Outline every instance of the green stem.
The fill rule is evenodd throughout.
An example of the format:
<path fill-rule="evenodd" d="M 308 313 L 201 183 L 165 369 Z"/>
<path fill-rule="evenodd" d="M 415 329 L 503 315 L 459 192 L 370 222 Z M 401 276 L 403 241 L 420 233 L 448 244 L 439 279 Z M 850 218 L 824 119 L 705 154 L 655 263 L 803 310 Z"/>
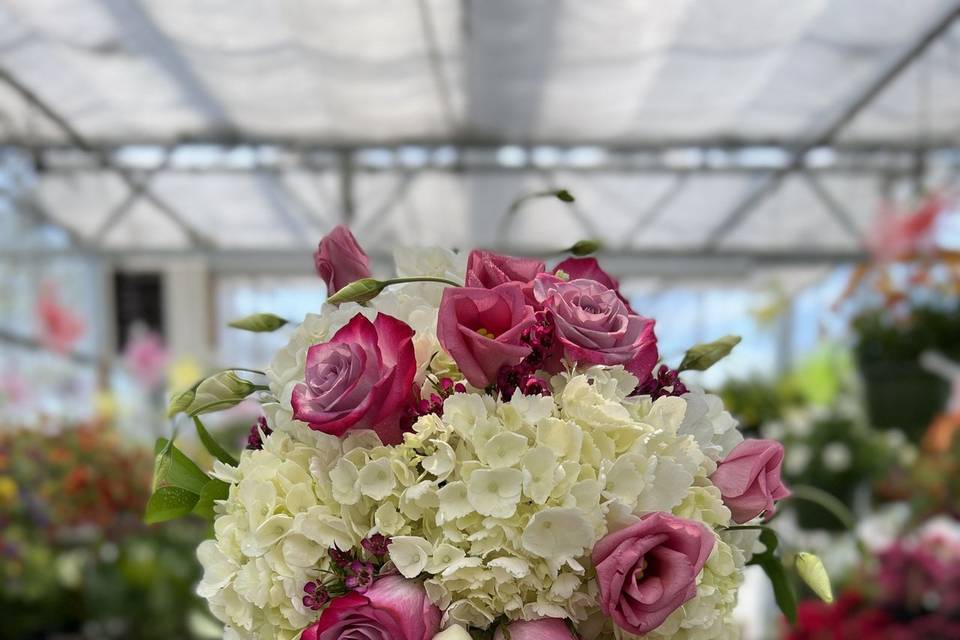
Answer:
<path fill-rule="evenodd" d="M 383 287 L 399 284 L 419 282 L 434 282 L 458 287 L 462 286 L 461 284 L 451 280 L 439 277 L 425 276 L 416 276 L 412 277 L 403 277 L 390 279 L 383 282 Z"/>
<path fill-rule="evenodd" d="M 795 499 L 802 500 L 816 504 L 830 513 L 848 530 L 852 532 L 856 526 L 854 518 L 852 513 L 848 507 L 834 496 L 827 492 L 812 486 L 801 485 L 791 487 L 791 499 Z"/>
<path fill-rule="evenodd" d="M 831 494 L 815 487 L 804 485 L 790 487 L 791 493 L 790 499 L 802 500 L 816 504 L 830 513 L 851 533 L 857 548 L 862 557 L 869 557 L 869 552 L 864 543 L 856 534 L 856 522 L 850 509 L 842 502 Z"/>
<path fill-rule="evenodd" d="M 495 233 L 495 240 L 500 241 L 505 239 L 511 223 L 521 208 L 527 201 L 538 198 L 551 197 L 557 197 L 558 193 L 563 190 L 552 189 L 548 190 L 535 192 L 524 194 L 515 199 L 500 220 Z"/>

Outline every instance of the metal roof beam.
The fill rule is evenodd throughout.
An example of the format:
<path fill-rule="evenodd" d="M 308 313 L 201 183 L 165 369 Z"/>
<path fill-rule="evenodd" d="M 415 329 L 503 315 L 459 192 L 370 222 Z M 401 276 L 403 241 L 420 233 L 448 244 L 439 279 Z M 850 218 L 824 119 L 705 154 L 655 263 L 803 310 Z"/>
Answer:
<path fill-rule="evenodd" d="M 0 68 L 0 81 L 6 84 L 40 112 L 64 133 L 72 146 L 93 154 L 101 166 L 113 171 L 132 190 L 138 188 L 137 180 L 130 171 L 113 164 L 111 156 L 100 148 L 91 144 L 72 126 L 68 120 L 25 85 L 4 69 Z M 212 242 L 201 233 L 186 222 L 179 212 L 148 189 L 142 195 L 175 224 L 180 227 L 192 242 L 200 246 L 213 246 Z"/>
<path fill-rule="evenodd" d="M 735 204 L 708 236 L 707 250 L 715 250 L 747 217 L 766 197 L 776 190 L 786 177 L 803 168 L 807 153 L 814 149 L 831 143 L 838 133 L 852 121 L 914 61 L 945 33 L 960 15 L 960 2 L 954 2 L 949 9 L 942 14 L 869 83 L 815 135 L 797 145 L 793 151 L 791 160 L 784 168 L 762 175 L 741 200 Z"/>
<path fill-rule="evenodd" d="M 864 239 L 861 231 L 850 212 L 834 197 L 818 177 L 807 171 L 802 171 L 800 174 L 812 192 L 824 206 L 829 214 L 836 220 L 859 245 L 863 245 Z"/>

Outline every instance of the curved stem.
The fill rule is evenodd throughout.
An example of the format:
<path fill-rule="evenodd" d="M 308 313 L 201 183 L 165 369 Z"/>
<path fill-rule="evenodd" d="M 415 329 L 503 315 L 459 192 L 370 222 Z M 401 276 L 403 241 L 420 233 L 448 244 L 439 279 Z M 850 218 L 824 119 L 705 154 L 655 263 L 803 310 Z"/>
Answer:
<path fill-rule="evenodd" d="M 830 513 L 847 529 L 851 532 L 855 530 L 856 524 L 852 513 L 846 505 L 834 496 L 827 492 L 812 486 L 801 485 L 791 487 L 791 499 L 795 499 L 802 500 L 816 504 Z"/>
<path fill-rule="evenodd" d="M 402 277 L 389 279 L 383 282 L 383 287 L 399 284 L 419 282 L 434 282 L 459 287 L 464 285 L 448 279 L 438 277 L 426 276 L 415 276 L 413 277 Z"/>

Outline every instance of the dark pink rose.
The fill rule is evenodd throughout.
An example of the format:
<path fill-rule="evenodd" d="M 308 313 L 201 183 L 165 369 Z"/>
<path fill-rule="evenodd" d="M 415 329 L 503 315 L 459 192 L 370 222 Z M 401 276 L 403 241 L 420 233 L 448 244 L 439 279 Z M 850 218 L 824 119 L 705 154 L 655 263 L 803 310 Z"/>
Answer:
<path fill-rule="evenodd" d="M 418 582 L 407 580 L 396 574 L 377 579 L 371 587 L 362 595 L 352 592 L 334 599 L 323 612 L 318 621 L 302 633 L 301 640 L 431 640 L 440 628 L 441 611 L 428 600 L 425 592 Z"/>
<path fill-rule="evenodd" d="M 517 365 L 532 349 L 521 341 L 522 332 L 535 322 L 533 308 L 527 305 L 519 284 L 507 283 L 488 289 L 465 287 L 449 287 L 444 289 L 439 309 L 437 331 L 439 342 L 454 360 L 469 383 L 480 389 L 496 381 L 500 369 L 506 365 Z"/>
<path fill-rule="evenodd" d="M 411 399 L 416 363 L 412 338 L 415 332 L 403 322 L 385 314 L 379 314 L 373 323 L 358 313 L 327 342 L 310 347 L 306 358 L 305 381 L 294 388 L 291 400 L 295 418 L 309 424 L 312 429 L 339 436 L 351 429 L 374 429 L 385 444 L 398 444 L 402 439 L 400 419 Z"/>
<path fill-rule="evenodd" d="M 532 282 L 538 274 L 545 272 L 546 268 L 544 262 L 534 259 L 501 255 L 492 252 L 480 250 L 473 250 L 468 258 L 465 281 L 465 286 L 491 289 L 502 284 L 510 282 L 515 282 L 520 284 L 528 301 L 532 303 Z"/>
<path fill-rule="evenodd" d="M 510 640 L 577 640 L 577 636 L 572 633 L 567 625 L 563 620 L 556 618 L 545 618 L 531 621 L 516 621 L 506 625 Z M 499 628 L 494 635 L 494 640 L 505 640 L 505 634 Z"/>
<path fill-rule="evenodd" d="M 329 296 L 352 282 L 364 278 L 371 277 L 370 263 L 369 258 L 357 242 L 354 236 L 346 226 L 338 225 L 327 235 L 322 238 L 314 255 L 316 272 L 326 283 Z"/>
<path fill-rule="evenodd" d="M 585 279 L 595 281 L 616 292 L 618 296 L 632 313 L 629 303 L 619 290 L 619 282 L 600 267 L 598 261 L 591 257 L 580 258 L 576 257 L 570 257 L 556 265 L 553 271 L 553 275 L 561 271 L 568 276 L 567 280 Z"/>
<path fill-rule="evenodd" d="M 781 466 L 784 456 L 784 448 L 780 443 L 770 440 L 751 439 L 743 441 L 733 449 L 725 459 L 719 462 L 716 470 L 709 478 L 720 491 L 724 502 L 731 511 L 734 522 L 742 524 L 765 512 L 769 515 L 773 513 L 775 506 L 774 501 L 788 497 L 790 492 L 781 481 Z"/>
<path fill-rule="evenodd" d="M 696 595 L 696 581 L 715 544 L 715 535 L 702 524 L 662 512 L 645 515 L 633 525 L 604 537 L 593 547 L 592 558 L 596 571 L 602 611 L 620 628 L 632 634 L 643 635 L 659 626 L 675 610 Z"/>
<path fill-rule="evenodd" d="M 556 339 L 568 360 L 583 364 L 622 365 L 638 378 L 640 385 L 648 379 L 659 357 L 654 329 L 654 321 L 631 312 L 615 291 L 593 280 L 581 279 L 564 281 L 550 275 L 538 277 L 534 283 L 534 295 L 554 324 Z"/>

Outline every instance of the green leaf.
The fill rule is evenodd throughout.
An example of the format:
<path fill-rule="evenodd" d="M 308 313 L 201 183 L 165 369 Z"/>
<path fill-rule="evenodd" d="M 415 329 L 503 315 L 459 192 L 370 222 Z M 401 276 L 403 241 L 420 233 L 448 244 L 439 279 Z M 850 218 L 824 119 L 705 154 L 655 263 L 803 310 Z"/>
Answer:
<path fill-rule="evenodd" d="M 228 327 L 254 332 L 272 332 L 289 323 L 286 319 L 271 313 L 259 313 L 246 316 L 228 323 Z"/>
<path fill-rule="evenodd" d="M 567 250 L 572 254 L 579 257 L 587 256 L 599 250 L 601 246 L 600 242 L 596 240 L 581 240 L 576 243 Z"/>
<path fill-rule="evenodd" d="M 198 417 L 194 416 L 193 419 L 199 438 L 208 452 L 217 459 L 225 464 L 236 467 L 238 465 L 238 461 L 218 443 L 208 431 Z"/>
<path fill-rule="evenodd" d="M 339 304 L 347 302 L 354 302 L 363 304 L 375 298 L 382 291 L 385 286 L 383 282 L 374 278 L 363 278 L 350 283 L 337 291 L 326 299 L 329 304 Z"/>
<path fill-rule="evenodd" d="M 193 403 L 196 395 L 195 387 L 172 395 L 169 401 L 167 409 L 167 417 L 171 418 L 177 414 L 186 411 L 189 406 Z"/>
<path fill-rule="evenodd" d="M 741 340 L 740 336 L 728 335 L 711 342 L 697 345 L 687 351 L 677 371 L 693 370 L 704 371 L 729 354 L 732 350 Z"/>
<path fill-rule="evenodd" d="M 799 552 L 796 557 L 796 568 L 798 573 L 805 583 L 810 587 L 812 591 L 826 603 L 832 603 L 834 599 L 830 579 L 824 566 L 820 558 L 814 554 L 806 552 Z"/>
<path fill-rule="evenodd" d="M 184 489 L 198 495 L 209 480 L 208 476 L 191 460 L 171 443 L 165 439 L 160 438 L 157 442 L 155 449 L 157 453 L 154 472 L 154 488 L 173 487 Z"/>
<path fill-rule="evenodd" d="M 560 200 L 566 203 L 571 203 L 575 201 L 574 196 L 566 189 L 560 189 L 553 194 Z"/>
<path fill-rule="evenodd" d="M 204 487 L 199 496 L 199 498 L 192 510 L 193 513 L 204 518 L 211 520 L 215 517 L 214 505 L 216 500 L 227 500 L 229 492 L 229 485 L 221 480 L 217 479 L 211 479 Z"/>
<path fill-rule="evenodd" d="M 782 563 L 776 558 L 767 558 L 758 563 L 771 581 L 773 587 L 775 600 L 780 609 L 791 624 L 796 623 L 796 610 L 797 604 L 796 595 Z"/>
<path fill-rule="evenodd" d="M 772 584 L 776 603 L 792 625 L 796 620 L 796 596 L 783 565 L 776 553 L 779 543 L 779 539 L 775 531 L 766 527 L 760 527 L 759 541 L 764 544 L 765 549 L 762 553 L 754 555 L 748 564 L 760 566 L 767 575 Z"/>
<path fill-rule="evenodd" d="M 763 555 L 768 555 L 773 557 L 779 546 L 779 539 L 775 531 L 768 527 L 762 527 L 759 537 L 759 541 L 765 546 L 765 551 Z"/>
<path fill-rule="evenodd" d="M 166 521 L 185 516 L 191 513 L 199 500 L 199 495 L 183 488 L 172 486 L 166 486 L 158 488 L 149 499 L 146 508 L 144 522 L 150 524 Z"/>

